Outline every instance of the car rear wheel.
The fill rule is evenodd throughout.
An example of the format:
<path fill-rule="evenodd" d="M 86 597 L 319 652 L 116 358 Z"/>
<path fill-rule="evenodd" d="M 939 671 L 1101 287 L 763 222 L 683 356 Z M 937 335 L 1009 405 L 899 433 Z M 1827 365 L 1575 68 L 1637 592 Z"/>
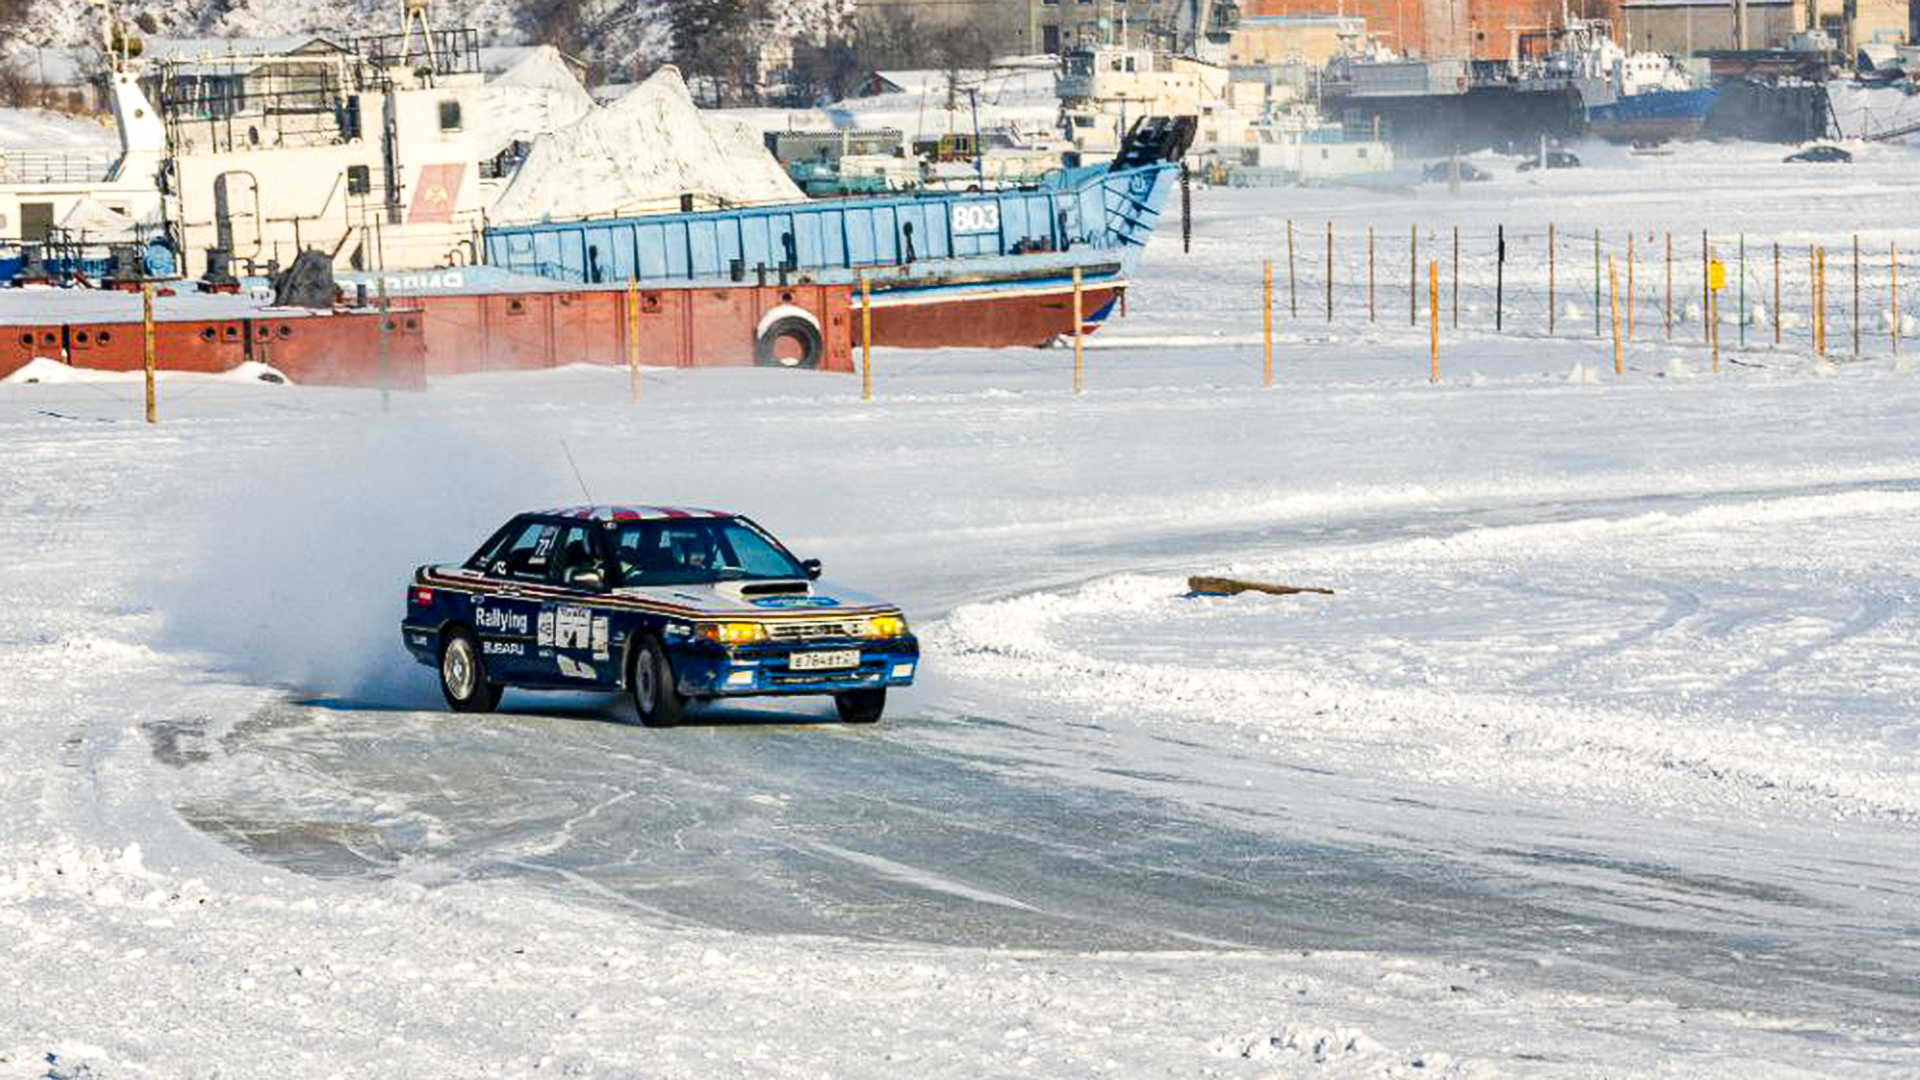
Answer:
<path fill-rule="evenodd" d="M 503 692 L 502 685 L 488 680 L 484 662 L 472 635 L 463 629 L 456 629 L 447 635 L 443 643 L 439 671 L 443 695 L 449 707 L 458 712 L 491 712 L 497 707 Z"/>
<path fill-rule="evenodd" d="M 886 700 L 886 687 L 872 689 L 851 691 L 834 695 L 835 705 L 843 722 L 864 724 L 877 722 L 883 714 Z"/>
<path fill-rule="evenodd" d="M 670 662 L 657 639 L 648 638 L 636 655 L 630 685 L 634 706 L 642 724 L 649 727 L 665 728 L 677 726 L 685 716 L 686 700 L 678 691 Z"/>

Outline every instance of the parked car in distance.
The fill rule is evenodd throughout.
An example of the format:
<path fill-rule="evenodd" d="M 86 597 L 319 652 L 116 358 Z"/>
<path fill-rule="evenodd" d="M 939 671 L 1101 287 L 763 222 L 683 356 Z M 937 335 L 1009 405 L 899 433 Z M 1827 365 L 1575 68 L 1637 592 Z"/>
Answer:
<path fill-rule="evenodd" d="M 1782 160 L 1786 163 L 1851 163 L 1853 159 L 1851 152 L 1837 146 L 1825 145 L 1816 145 L 1787 156 Z"/>
<path fill-rule="evenodd" d="M 1582 167 L 1580 159 L 1573 153 L 1561 150 L 1551 150 L 1545 154 L 1545 168 L 1552 170 Z M 1529 172 L 1541 167 L 1541 157 L 1534 156 L 1523 160 L 1517 168 L 1517 172 Z"/>
<path fill-rule="evenodd" d="M 1454 163 L 1451 159 L 1428 163 L 1423 170 L 1423 180 L 1433 182 L 1451 182 Z M 1493 178 L 1489 172 L 1469 162 L 1458 161 L 1459 179 L 1463 182 L 1478 182 L 1489 181 Z"/>
<path fill-rule="evenodd" d="M 628 691 L 641 721 L 649 727 L 674 727 L 690 702 L 756 695 L 831 695 L 843 721 L 868 724 L 881 718 L 888 687 L 910 685 L 918 663 L 919 647 L 898 607 L 820 581 L 820 562 L 798 559 L 761 527 L 743 516 L 707 510 L 645 506 L 587 506 L 519 514 L 504 525 L 462 563 L 420 566 L 407 589 L 402 641 L 419 662 L 437 668 L 444 697 L 456 712 L 487 712 L 496 707 L 505 688 Z"/>

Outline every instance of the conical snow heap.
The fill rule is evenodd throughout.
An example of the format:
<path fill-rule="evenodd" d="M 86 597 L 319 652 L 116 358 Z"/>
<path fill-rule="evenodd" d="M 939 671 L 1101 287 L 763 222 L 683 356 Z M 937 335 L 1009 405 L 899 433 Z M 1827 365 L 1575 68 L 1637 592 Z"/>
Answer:
<path fill-rule="evenodd" d="M 526 159 L 489 213 L 500 224 L 678 211 L 682 195 L 692 195 L 697 208 L 795 201 L 805 198 L 747 124 L 701 114 L 676 69 L 667 66 L 608 107 L 592 109 L 576 121 L 536 140 Z"/>

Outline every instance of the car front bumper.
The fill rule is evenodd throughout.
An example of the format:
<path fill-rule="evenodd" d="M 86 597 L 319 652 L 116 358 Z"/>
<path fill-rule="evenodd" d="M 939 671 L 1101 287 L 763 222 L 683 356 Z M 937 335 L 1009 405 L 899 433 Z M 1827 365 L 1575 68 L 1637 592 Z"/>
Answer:
<path fill-rule="evenodd" d="M 765 645 L 688 649 L 671 657 L 679 693 L 693 697 L 747 696 L 779 694 L 827 694 L 911 684 L 918 668 L 919 652 L 916 638 L 906 637 L 882 640 L 854 640 L 810 643 L 804 646 Z M 858 649 L 858 665 L 822 670 L 794 670 L 791 657 L 799 654 Z"/>

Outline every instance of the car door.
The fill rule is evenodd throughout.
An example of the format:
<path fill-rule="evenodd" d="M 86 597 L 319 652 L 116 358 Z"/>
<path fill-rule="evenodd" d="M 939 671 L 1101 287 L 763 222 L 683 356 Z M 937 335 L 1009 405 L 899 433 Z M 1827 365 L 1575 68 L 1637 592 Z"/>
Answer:
<path fill-rule="evenodd" d="M 561 531 L 560 523 L 530 518 L 514 527 L 514 534 L 483 570 L 488 578 L 488 590 L 474 595 L 472 623 L 479 638 L 482 655 L 490 676 L 497 682 L 552 682 L 553 676 L 537 655 L 537 634 L 542 606 L 537 590 L 545 585 Z"/>
<path fill-rule="evenodd" d="M 580 571 L 596 571 L 605 582 L 609 564 L 602 549 L 603 530 L 590 523 L 573 523 L 563 527 L 549 570 L 548 586 L 565 595 L 551 596 L 541 604 L 536 628 L 540 662 L 549 665 L 558 686 L 607 687 L 617 685 L 617 672 L 611 640 L 611 614 L 604 603 L 605 589 L 584 586 L 574 578 Z"/>

